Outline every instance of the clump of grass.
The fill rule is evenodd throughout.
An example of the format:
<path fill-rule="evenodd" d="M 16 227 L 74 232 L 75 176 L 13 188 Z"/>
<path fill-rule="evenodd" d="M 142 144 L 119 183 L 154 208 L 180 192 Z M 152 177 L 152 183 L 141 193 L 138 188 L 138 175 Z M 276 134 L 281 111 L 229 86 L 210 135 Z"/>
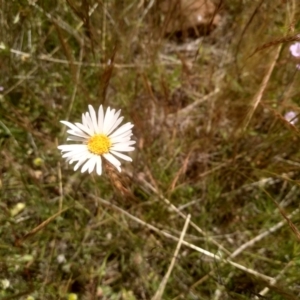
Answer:
<path fill-rule="evenodd" d="M 161 34 L 160 12 L 152 2 L 112 1 L 69 1 L 63 2 L 13 1 L 5 3 L 2 8 L 1 70 L 0 121 L 0 299 L 165 299 L 257 299 L 264 296 L 273 299 L 299 299 L 298 278 L 299 237 L 298 228 L 299 125 L 285 118 L 285 113 L 292 110 L 299 115 L 299 72 L 289 52 L 290 43 L 298 40 L 300 11 L 294 2 L 275 1 L 272 5 L 250 1 L 231 1 L 220 6 L 222 21 L 211 35 L 194 40 L 177 41 L 165 39 Z M 122 172 L 112 180 L 107 174 L 101 177 L 75 172 L 61 159 L 57 146 L 66 137 L 59 120 L 78 121 L 89 103 L 97 108 L 100 104 L 122 109 L 126 118 L 135 124 L 134 132 L 137 145 L 132 164 L 125 164 Z"/>

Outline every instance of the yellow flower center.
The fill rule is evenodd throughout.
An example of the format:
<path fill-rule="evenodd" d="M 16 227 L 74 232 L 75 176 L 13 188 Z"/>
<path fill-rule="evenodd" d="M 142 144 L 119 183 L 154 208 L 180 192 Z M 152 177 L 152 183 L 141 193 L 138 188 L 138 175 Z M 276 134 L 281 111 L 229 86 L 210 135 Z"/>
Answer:
<path fill-rule="evenodd" d="M 95 154 L 100 155 L 107 153 L 108 153 L 111 146 L 111 142 L 109 138 L 106 135 L 102 134 L 97 134 L 88 139 L 87 146 L 87 147 L 90 152 Z"/>

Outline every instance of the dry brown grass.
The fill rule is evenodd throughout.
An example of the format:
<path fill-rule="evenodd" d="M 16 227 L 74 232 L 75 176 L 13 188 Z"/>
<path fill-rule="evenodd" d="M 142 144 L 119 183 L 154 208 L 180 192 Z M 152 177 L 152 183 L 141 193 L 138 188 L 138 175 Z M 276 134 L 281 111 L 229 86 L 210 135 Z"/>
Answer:
<path fill-rule="evenodd" d="M 299 124 L 292 125 L 283 117 L 286 112 L 292 110 L 299 114 L 299 72 L 295 67 L 297 61 L 291 57 L 288 48 L 300 32 L 299 11 L 296 1 L 222 1 L 218 7 L 222 21 L 210 35 L 191 39 L 164 38 L 166 22 L 162 17 L 157 1 L 25 1 L 3 1 L 1 9 L 0 60 L 1 64 L 0 139 L 0 299 L 61 299 L 105 299 L 144 300 L 153 299 L 299 299 L 299 203 Z M 60 125 L 59 120 L 77 121 L 89 104 L 121 108 L 126 118 L 135 124 L 134 133 L 137 145 L 132 164 L 125 164 L 121 175 L 108 168 L 102 177 L 75 172 L 62 160 L 56 146 L 65 140 L 65 129 Z"/>

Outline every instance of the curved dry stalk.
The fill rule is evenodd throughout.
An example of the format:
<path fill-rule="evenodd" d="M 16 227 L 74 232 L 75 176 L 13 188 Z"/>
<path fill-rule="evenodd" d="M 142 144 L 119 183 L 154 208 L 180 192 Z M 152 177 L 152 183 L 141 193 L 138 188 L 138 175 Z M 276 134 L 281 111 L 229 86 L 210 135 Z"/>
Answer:
<path fill-rule="evenodd" d="M 166 198 L 159 193 L 151 184 L 144 180 L 140 178 L 139 180 L 142 184 L 148 188 L 157 195 L 160 199 L 164 201 L 165 203 L 169 207 L 181 217 L 185 219 L 188 217 L 180 210 L 174 205 Z M 205 237 L 206 239 L 215 245 L 220 249 L 226 253 L 228 255 L 232 254 L 231 253 L 230 251 L 226 249 L 223 245 L 220 244 L 212 238 L 204 231 L 197 225 L 193 222 L 191 221 L 190 223 L 192 227 Z"/>
<path fill-rule="evenodd" d="M 162 281 L 156 293 L 152 299 L 153 300 L 160 300 L 162 296 L 166 286 L 168 280 L 174 267 L 176 259 L 178 256 L 179 251 L 181 247 L 184 237 L 188 227 L 190 220 L 191 216 L 190 213 L 187 217 L 182 231 L 176 248 L 174 254 L 167 272 Z"/>
<path fill-rule="evenodd" d="M 214 260 L 229 264 L 236 268 L 254 276 L 264 281 L 271 283 L 273 279 L 272 277 L 262 274 L 252 269 L 246 267 L 237 263 L 236 263 L 229 259 L 223 258 L 220 256 L 199 247 L 193 244 L 187 242 L 183 240 L 182 244 L 204 255 L 213 259 Z M 125 215 L 136 222 L 148 228 L 153 231 L 158 233 L 166 237 L 179 242 L 179 238 L 174 236 L 163 230 L 161 230 L 152 225 L 145 222 L 127 212 L 121 208 L 99 197 L 95 196 L 91 194 L 89 196 L 101 203 Z"/>
<path fill-rule="evenodd" d="M 252 103 L 252 107 L 246 117 L 245 124 L 242 129 L 245 130 L 248 126 L 252 118 L 257 107 L 261 100 L 268 83 L 275 67 L 277 61 L 279 57 L 280 52 L 282 48 L 282 44 L 279 44 L 277 48 L 273 59 L 266 74 L 265 75 L 258 91 L 254 97 Z"/>

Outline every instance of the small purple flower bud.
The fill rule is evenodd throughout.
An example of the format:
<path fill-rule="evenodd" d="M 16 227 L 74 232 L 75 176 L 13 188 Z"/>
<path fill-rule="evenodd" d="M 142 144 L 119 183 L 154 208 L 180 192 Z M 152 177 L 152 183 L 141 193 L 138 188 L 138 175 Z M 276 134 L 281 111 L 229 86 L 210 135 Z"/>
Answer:
<path fill-rule="evenodd" d="M 290 49 L 291 55 L 297 58 L 300 58 L 300 42 L 295 42 L 297 43 L 292 44 L 289 49 Z"/>
<path fill-rule="evenodd" d="M 291 111 L 287 112 L 284 116 L 285 120 L 289 122 L 290 124 L 294 125 L 298 122 L 297 113 L 293 111 Z"/>

